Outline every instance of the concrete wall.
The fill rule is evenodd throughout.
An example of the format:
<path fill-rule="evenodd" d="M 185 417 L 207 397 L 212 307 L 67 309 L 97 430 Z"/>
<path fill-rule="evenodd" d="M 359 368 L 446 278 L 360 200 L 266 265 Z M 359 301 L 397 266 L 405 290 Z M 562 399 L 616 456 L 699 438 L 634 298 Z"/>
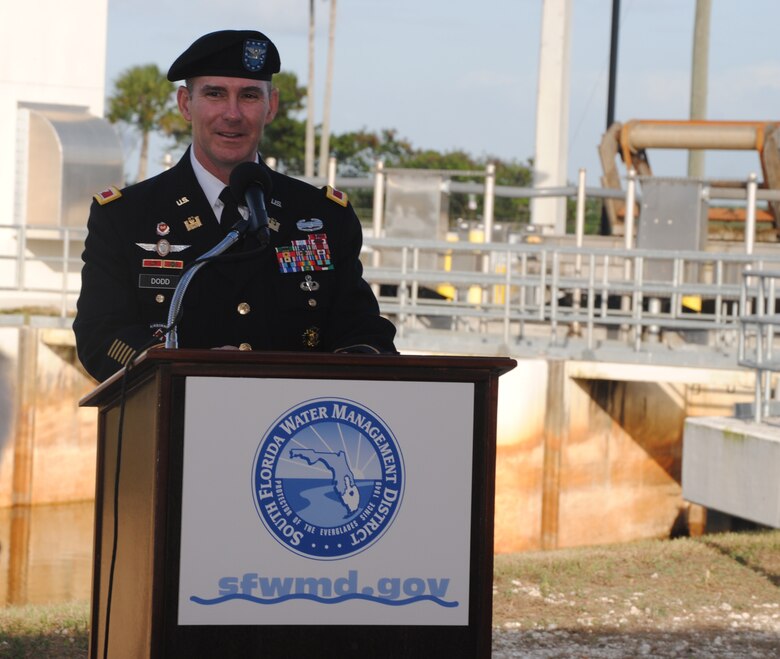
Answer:
<path fill-rule="evenodd" d="M 686 416 L 729 416 L 736 402 L 749 402 L 754 392 L 751 372 L 520 358 L 517 368 L 500 379 L 496 480 L 495 545 L 497 553 L 617 542 L 665 536 L 686 530 L 688 504 L 682 499 L 681 476 L 683 427 Z M 94 387 L 94 382 L 76 365 L 69 330 L 0 329 L 0 411 L 5 416 L 10 409 L 14 423 L 5 425 L 6 446 L 0 451 L 0 507 L 27 502 L 42 504 L 92 499 L 94 492 L 96 435 L 96 410 L 77 408 L 77 401 Z"/>
<path fill-rule="evenodd" d="M 78 400 L 94 388 L 94 383 L 76 363 L 70 330 L 52 330 L 21 328 L 1 328 L 0 333 L 0 383 L 0 412 L 8 421 L 0 426 L 0 507 L 26 503 L 45 504 L 88 500 L 94 498 L 97 424 L 96 411 L 91 408 L 78 408 Z"/>
<path fill-rule="evenodd" d="M 688 416 L 729 416 L 735 403 L 752 400 L 753 374 L 743 371 L 547 360 L 521 360 L 515 370 L 503 376 L 500 382 L 497 459 L 495 548 L 498 553 L 619 542 L 643 538 L 664 537 L 686 531 L 688 506 L 681 493 L 681 463 L 684 420 Z"/>

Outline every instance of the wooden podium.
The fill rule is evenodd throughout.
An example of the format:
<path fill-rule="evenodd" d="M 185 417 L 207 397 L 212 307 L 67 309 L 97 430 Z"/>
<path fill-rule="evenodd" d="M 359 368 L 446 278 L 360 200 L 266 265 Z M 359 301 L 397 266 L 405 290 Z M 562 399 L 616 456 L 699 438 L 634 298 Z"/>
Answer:
<path fill-rule="evenodd" d="M 90 657 L 148 657 L 285 657 L 490 657 L 491 645 L 495 444 L 498 377 L 515 366 L 514 360 L 502 358 L 248 352 L 162 349 L 146 352 L 128 373 L 119 372 L 82 400 L 80 405 L 99 407 L 99 428 Z"/>

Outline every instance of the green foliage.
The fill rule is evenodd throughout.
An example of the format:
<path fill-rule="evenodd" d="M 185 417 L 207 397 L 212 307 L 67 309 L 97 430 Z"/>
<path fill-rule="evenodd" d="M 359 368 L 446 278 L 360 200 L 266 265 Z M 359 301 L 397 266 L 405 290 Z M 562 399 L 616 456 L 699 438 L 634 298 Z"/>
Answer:
<path fill-rule="evenodd" d="M 191 124 L 177 111 L 165 115 L 160 119 L 159 126 L 160 132 L 166 136 L 172 139 L 174 149 L 183 151 L 191 142 Z"/>
<path fill-rule="evenodd" d="M 346 176 L 364 176 L 373 171 L 377 160 L 382 160 L 387 167 L 406 166 L 402 164 L 415 152 L 412 146 L 407 140 L 399 139 L 395 130 L 389 129 L 384 129 L 377 133 L 368 132 L 364 129 L 330 137 L 330 153 L 336 158 L 340 174 Z"/>
<path fill-rule="evenodd" d="M 279 108 L 276 116 L 272 123 L 266 127 L 261 149 L 265 158 L 272 157 L 277 159 L 278 169 L 290 173 L 302 173 L 304 165 L 305 139 L 305 120 L 299 117 L 305 107 L 306 89 L 298 85 L 297 76 L 293 73 L 284 71 L 274 76 L 273 86 L 279 91 Z"/>
<path fill-rule="evenodd" d="M 114 83 L 115 92 L 108 100 L 108 119 L 113 123 L 121 121 L 136 127 L 140 132 L 150 132 L 158 129 L 162 118 L 175 111 L 176 105 L 173 96 L 175 87 L 154 64 L 131 67 L 123 72 Z"/>
<path fill-rule="evenodd" d="M 376 131 L 363 129 L 330 136 L 330 153 L 337 161 L 339 175 L 348 177 L 371 176 L 379 159 L 388 168 L 439 170 L 446 171 L 453 180 L 484 183 L 484 174 L 455 176 L 451 172 L 484 172 L 488 162 L 496 165 L 496 185 L 529 186 L 531 182 L 530 163 L 487 157 L 475 157 L 461 149 L 444 152 L 417 148 L 394 129 L 387 128 Z M 156 131 L 171 138 L 176 146 L 183 147 L 190 142 L 190 126 L 176 110 L 174 87 L 154 65 L 132 67 L 123 73 L 115 83 L 116 92 L 109 102 L 109 118 L 112 122 L 121 121 L 133 126 L 143 134 Z M 273 122 L 266 127 L 261 150 L 265 158 L 275 157 L 279 171 L 292 175 L 302 175 L 304 170 L 306 88 L 298 84 L 297 76 L 291 72 L 281 72 L 274 77 L 274 86 L 279 92 L 279 110 Z M 512 199 L 497 197 L 495 205 L 495 221 L 514 224 L 526 223 L 530 220 L 529 199 Z M 479 220 L 483 210 L 469 210 L 469 195 L 454 192 L 450 197 L 450 214 L 453 224 L 458 218 Z M 352 203 L 357 207 L 371 208 L 372 190 L 359 189 L 351 192 Z M 477 195 L 477 203 L 482 203 L 481 195 Z"/>
<path fill-rule="evenodd" d="M 139 161 L 138 180 L 145 178 L 148 154 L 149 136 L 152 132 L 162 131 L 164 126 L 174 121 L 171 115 L 177 114 L 174 93 L 175 87 L 155 64 L 133 66 L 123 72 L 114 83 L 115 89 L 114 93 L 108 100 L 108 110 L 107 117 L 111 123 L 122 122 L 141 134 L 142 141 Z"/>

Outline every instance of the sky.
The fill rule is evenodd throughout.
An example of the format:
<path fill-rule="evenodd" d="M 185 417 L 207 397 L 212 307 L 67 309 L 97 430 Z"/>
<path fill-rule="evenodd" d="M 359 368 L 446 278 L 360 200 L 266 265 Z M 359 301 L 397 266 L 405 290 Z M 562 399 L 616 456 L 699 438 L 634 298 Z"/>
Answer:
<path fill-rule="evenodd" d="M 475 155 L 527 162 L 534 152 L 542 0 L 338 0 L 331 123 L 333 132 L 392 128 L 416 147 L 443 151 L 461 149 Z M 109 0 L 107 43 L 106 91 L 110 95 L 115 78 L 130 66 L 155 63 L 163 70 L 200 35 L 219 29 L 258 29 L 271 38 L 281 52 L 282 70 L 294 72 L 302 86 L 308 81 L 308 0 L 188 0 Z M 615 119 L 686 119 L 689 115 L 695 0 L 621 0 Z M 712 0 L 707 110 L 709 119 L 773 120 L 780 114 L 780 55 L 776 38 L 780 25 L 780 3 L 776 0 Z M 586 168 L 589 185 L 597 185 L 601 170 L 597 150 L 606 122 L 612 0 L 572 0 L 568 176 L 575 181 L 579 168 Z M 731 151 L 707 153 L 705 175 L 714 178 L 742 178 L 760 169 L 756 153 Z M 315 121 L 321 122 L 326 68 L 329 0 L 314 0 L 317 19 Z M 685 176 L 688 156 L 680 151 L 656 151 L 649 154 L 655 175 Z M 150 174 L 162 169 L 163 142 L 155 139 Z M 138 139 L 128 134 L 122 136 L 129 163 L 137 153 Z"/>

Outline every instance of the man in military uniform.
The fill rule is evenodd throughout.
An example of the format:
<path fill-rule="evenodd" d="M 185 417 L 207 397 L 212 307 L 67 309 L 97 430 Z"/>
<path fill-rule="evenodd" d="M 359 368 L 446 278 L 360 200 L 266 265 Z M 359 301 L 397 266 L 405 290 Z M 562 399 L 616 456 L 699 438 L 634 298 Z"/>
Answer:
<path fill-rule="evenodd" d="M 278 94 L 269 81 L 281 69 L 277 48 L 264 34 L 254 31 L 220 31 L 200 37 L 171 66 L 167 79 L 187 81 L 177 92 L 179 110 L 192 125 L 192 144 L 176 167 L 121 191 L 113 187 L 94 196 L 83 257 L 82 288 L 74 324 L 79 357 L 90 375 L 102 381 L 126 364 L 137 350 L 162 344 L 172 293 L 188 265 L 220 242 L 246 209 L 236 209 L 224 194 L 233 167 L 245 161 L 262 163 L 256 151 L 264 129 L 278 109 Z M 179 347 L 191 348 L 233 347 L 243 350 L 337 351 L 394 353 L 394 326 L 379 314 L 378 303 L 363 277 L 359 257 L 362 241 L 361 226 L 345 194 L 330 187 L 319 189 L 269 170 L 271 186 L 265 197 L 269 218 L 270 242 L 262 252 L 255 236 L 246 235 L 229 252 L 248 252 L 247 258 L 206 264 L 194 277 L 184 297 L 178 332 Z"/>

